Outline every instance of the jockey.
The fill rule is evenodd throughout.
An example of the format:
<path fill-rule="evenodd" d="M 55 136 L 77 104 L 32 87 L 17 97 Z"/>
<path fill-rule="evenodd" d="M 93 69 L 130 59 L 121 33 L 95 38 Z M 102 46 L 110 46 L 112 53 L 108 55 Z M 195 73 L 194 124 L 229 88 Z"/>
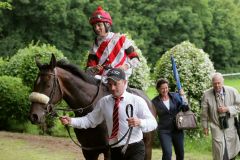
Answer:
<path fill-rule="evenodd" d="M 106 75 L 109 69 L 114 68 L 120 68 L 125 71 L 127 79 L 131 76 L 133 68 L 137 67 L 139 60 L 138 54 L 135 51 L 132 41 L 127 39 L 126 35 L 111 32 L 112 19 L 109 13 L 105 11 L 99 6 L 95 12 L 91 15 L 89 22 L 93 27 L 93 31 L 95 32 L 96 36 L 95 40 L 89 54 L 87 64 L 87 72 L 91 74 L 95 75 L 95 77 L 100 79 Z"/>

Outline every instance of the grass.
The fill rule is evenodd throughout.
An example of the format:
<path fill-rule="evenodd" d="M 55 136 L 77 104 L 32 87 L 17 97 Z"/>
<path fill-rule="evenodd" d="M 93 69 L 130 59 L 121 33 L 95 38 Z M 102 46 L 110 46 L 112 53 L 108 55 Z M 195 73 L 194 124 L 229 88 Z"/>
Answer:
<path fill-rule="evenodd" d="M 76 147 L 79 154 L 73 153 L 68 145 L 64 146 L 68 148 L 59 147 L 59 145 L 63 145 L 59 142 L 59 138 L 55 138 L 47 136 L 48 137 L 42 136 L 33 136 L 29 134 L 13 133 L 4 132 L 0 133 L 0 154 L 3 159 L 8 160 L 16 160 L 14 159 L 23 160 L 80 160 L 84 159 L 80 157 L 80 149 Z M 201 140 L 201 143 L 193 141 L 186 143 L 185 152 L 185 160 L 211 160 L 211 153 L 209 152 L 202 151 L 201 148 L 206 143 L 203 143 L 207 141 Z M 160 148 L 153 149 L 152 160 L 161 160 L 162 152 Z M 71 143 L 70 139 L 64 138 L 67 142 Z M 49 142 L 54 146 L 51 147 L 46 143 L 50 143 Z M 55 140 L 56 144 L 51 143 Z M 47 138 L 48 142 L 44 139 Z M 189 148 L 195 148 L 194 150 Z M 197 151 L 196 146 L 198 149 Z M 63 150 L 68 149 L 69 150 Z M 174 156 L 174 151 L 173 154 Z"/>
<path fill-rule="evenodd" d="M 240 79 L 233 79 L 225 78 L 225 84 L 229 86 L 231 86 L 235 88 L 240 92 Z"/>
<path fill-rule="evenodd" d="M 73 160 L 74 158 L 75 157 L 68 152 L 61 152 L 55 151 L 57 152 L 50 151 L 45 148 L 41 148 L 41 147 L 33 149 L 25 142 L 21 140 L 15 140 L 11 141 L 3 139 L 1 139 L 0 142 L 1 157 L 4 157 L 4 159 L 9 160 L 16 160 L 14 159 L 23 160 L 63 160 L 67 159 L 64 157 L 68 157 L 69 160 L 71 159 Z M 11 147 L 7 147 L 7 145 L 9 146 Z M 14 150 L 14 154 L 13 152 Z"/>
<path fill-rule="evenodd" d="M 226 85 L 231 86 L 235 88 L 240 92 L 240 79 L 236 79 L 235 77 L 235 79 L 231 78 L 225 78 L 224 83 Z M 150 99 L 153 99 L 157 94 L 157 92 L 154 86 L 150 86 L 146 92 L 146 93 Z"/>
<path fill-rule="evenodd" d="M 211 146 L 211 137 L 209 136 L 205 138 L 197 139 L 192 139 L 186 136 L 185 137 L 185 142 L 184 146 L 185 154 L 185 159 L 188 160 L 210 160 L 212 159 Z M 157 160 L 161 159 L 162 155 L 162 151 L 160 147 L 153 149 L 153 155 L 152 153 L 153 158 L 151 159 L 156 160 Z M 175 157 L 175 153 L 173 148 L 172 153 L 173 157 L 174 157 Z"/>
<path fill-rule="evenodd" d="M 14 139 L 11 138 L 1 137 L 0 142 L 0 154 L 3 159 L 8 160 L 16 160 L 14 159 L 23 160 L 66 160 L 66 156 L 68 160 L 75 160 L 75 157 L 73 153 L 65 151 L 54 150 L 50 150 L 47 148 L 41 145 L 37 146 L 32 146 L 29 142 L 25 140 L 19 139 L 14 138 Z"/>
<path fill-rule="evenodd" d="M 146 93 L 150 99 L 152 99 L 157 95 L 157 91 L 156 91 L 155 87 L 151 86 L 147 89 Z"/>

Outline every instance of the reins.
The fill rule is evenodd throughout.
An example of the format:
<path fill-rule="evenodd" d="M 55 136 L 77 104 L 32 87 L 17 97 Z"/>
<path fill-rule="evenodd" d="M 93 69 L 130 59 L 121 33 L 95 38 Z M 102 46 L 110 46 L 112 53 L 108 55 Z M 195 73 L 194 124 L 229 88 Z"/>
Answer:
<path fill-rule="evenodd" d="M 95 104 L 97 100 L 100 90 L 101 86 L 102 88 L 102 83 L 104 82 L 100 81 L 96 95 L 91 103 L 89 104 L 85 107 L 83 107 L 79 106 L 79 107 L 75 109 L 69 108 L 61 108 L 53 107 L 55 111 L 73 112 L 78 112 L 83 113 L 84 111 L 85 110 L 93 106 L 93 104 Z M 54 96 L 56 84 L 54 83 L 57 83 L 59 87 L 59 89 L 61 93 L 61 98 L 62 96 L 61 100 L 63 97 L 63 92 L 60 85 L 58 78 L 56 74 L 56 71 L 54 70 L 55 73 L 53 74 L 49 74 L 54 76 L 54 80 L 53 89 L 51 92 L 50 96 L 50 100 L 48 104 L 49 105 L 56 106 L 60 103 L 58 103 L 55 105 L 50 103 L 52 100 L 53 94 Z"/>
<path fill-rule="evenodd" d="M 71 135 L 69 126 L 68 125 L 64 125 L 66 130 L 67 130 L 68 134 L 70 138 L 74 143 L 75 144 L 79 147 L 85 150 L 92 150 L 99 149 L 103 149 L 107 147 L 110 148 L 117 145 L 118 144 L 124 140 L 124 139 L 127 135 L 128 133 L 128 137 L 126 143 L 122 149 L 121 153 L 125 154 L 126 151 L 129 143 L 132 132 L 133 127 L 129 127 L 127 131 L 121 138 L 121 139 L 114 143 L 110 145 L 105 146 L 91 147 L 84 147 L 82 146 L 73 139 Z M 128 104 L 126 107 L 126 113 L 128 118 L 133 117 L 133 108 L 132 104 Z"/>

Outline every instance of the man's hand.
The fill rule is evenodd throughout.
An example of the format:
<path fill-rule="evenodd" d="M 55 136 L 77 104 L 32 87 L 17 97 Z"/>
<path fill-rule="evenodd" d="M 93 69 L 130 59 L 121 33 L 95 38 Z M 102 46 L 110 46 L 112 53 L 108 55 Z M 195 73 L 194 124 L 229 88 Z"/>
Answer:
<path fill-rule="evenodd" d="M 221 106 L 217 108 L 217 111 L 220 113 L 225 113 L 229 111 L 229 108 L 225 106 Z"/>
<path fill-rule="evenodd" d="M 60 120 L 63 125 L 69 125 L 71 122 L 71 118 L 67 116 L 66 116 L 59 117 Z"/>
<path fill-rule="evenodd" d="M 208 136 L 209 133 L 208 128 L 204 128 L 203 131 L 204 135 L 207 136 Z"/>
<path fill-rule="evenodd" d="M 140 119 L 133 117 L 131 117 L 127 119 L 129 127 L 135 127 L 140 126 L 141 123 Z"/>

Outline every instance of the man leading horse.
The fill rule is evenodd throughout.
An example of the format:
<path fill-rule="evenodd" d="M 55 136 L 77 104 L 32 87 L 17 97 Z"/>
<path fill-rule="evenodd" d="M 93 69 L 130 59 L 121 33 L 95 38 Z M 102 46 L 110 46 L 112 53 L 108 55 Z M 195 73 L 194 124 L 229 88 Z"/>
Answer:
<path fill-rule="evenodd" d="M 149 132 L 157 128 L 157 123 L 154 117 L 148 108 L 147 103 L 141 97 L 134 95 L 130 93 L 125 90 L 126 80 L 126 76 L 123 70 L 119 68 L 114 68 L 109 71 L 107 75 L 107 85 L 109 90 L 111 94 L 106 96 L 102 98 L 97 102 L 96 106 L 93 111 L 82 117 L 72 118 L 65 116 L 61 117 L 60 119 L 63 125 L 69 125 L 75 128 L 93 128 L 105 120 L 109 137 L 109 141 L 112 160 L 144 160 L 145 152 L 145 148 L 143 140 L 143 132 Z M 124 133 L 127 133 L 129 127 L 133 127 L 126 137 Z M 132 108 L 128 111 L 129 104 Z M 123 150 L 124 146 L 126 146 L 126 151 Z"/>

